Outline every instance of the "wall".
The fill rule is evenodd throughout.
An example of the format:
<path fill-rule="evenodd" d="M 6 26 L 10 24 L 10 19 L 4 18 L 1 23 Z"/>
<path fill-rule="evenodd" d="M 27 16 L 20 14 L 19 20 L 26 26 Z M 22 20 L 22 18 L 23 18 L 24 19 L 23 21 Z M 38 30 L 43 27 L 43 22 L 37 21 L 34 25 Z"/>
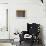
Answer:
<path fill-rule="evenodd" d="M 10 14 L 9 19 L 9 30 L 11 33 L 10 34 L 11 38 L 15 38 L 13 37 L 13 33 L 17 30 L 20 32 L 23 30 L 27 30 L 27 22 L 30 23 L 34 23 L 32 22 L 36 23 L 40 23 L 42 25 L 44 37 L 44 42 L 46 39 L 45 35 L 46 31 L 45 33 L 46 27 L 46 22 L 45 9 L 44 5 L 42 4 L 40 0 L 19 0 L 15 1 L 17 0 L 11 0 L 13 1 L 9 2 L 9 16 Z M 26 17 L 24 18 L 20 18 L 16 17 L 16 10 L 25 10 L 26 12 Z"/>
<path fill-rule="evenodd" d="M 17 29 L 20 33 L 22 30 L 27 30 L 27 22 L 30 23 L 34 23 L 32 22 L 36 23 L 40 23 L 42 26 L 42 27 L 44 38 L 45 43 L 46 41 L 46 36 L 45 38 L 46 30 L 46 19 L 45 12 L 45 8 L 44 4 L 42 4 L 40 0 L 11 0 L 13 1 L 10 0 L 9 3 L 9 16 L 10 14 L 9 19 L 9 31 L 11 32 L 10 35 L 12 39 L 13 37 L 14 39 L 13 34 Z M 26 12 L 26 17 L 24 18 L 20 18 L 16 17 L 16 10 L 25 10 Z"/>
<path fill-rule="evenodd" d="M 17 31 L 15 30 L 23 31 L 21 30 L 26 30 L 27 29 L 26 25 L 27 27 L 27 22 L 32 23 L 34 22 L 39 23 L 42 25 L 44 25 L 44 22 L 42 22 L 46 20 L 46 18 L 45 20 L 46 16 L 44 14 L 44 7 L 40 0 L 19 0 L 15 1 L 17 0 L 13 0 L 10 2 L 9 0 L 9 16 L 10 14 L 9 19 L 9 31 L 10 29 L 11 33 Z M 16 17 L 16 10 L 25 10 L 26 12 L 26 17 L 24 18 L 20 18 Z"/>
<path fill-rule="evenodd" d="M 9 0 L 9 3 L 8 0 L 0 0 L 0 3 L 5 3 L 3 2 L 7 3 L 8 1 L 9 5 L 9 9 L 8 13 L 9 11 L 8 17 L 9 15 L 8 20 L 9 22 L 8 23 L 9 27 L 8 28 L 9 32 L 12 32 L 10 33 L 11 35 L 10 36 L 13 36 L 13 34 L 17 29 L 20 33 L 22 30 L 26 30 L 27 28 L 26 29 L 27 23 L 27 22 L 30 23 L 37 22 L 35 23 L 40 23 L 41 24 L 43 28 L 43 32 L 45 44 L 46 44 L 46 35 L 45 37 L 46 33 L 46 22 L 45 9 L 45 5 L 46 7 L 45 3 L 43 5 L 40 0 Z M 26 12 L 26 17 L 24 18 L 17 18 L 16 15 L 16 10 L 25 10 Z M 43 1 L 45 2 L 45 0 Z M 10 37 L 12 38 L 14 37 Z"/>
<path fill-rule="evenodd" d="M 8 0 L 0 0 L 0 3 L 8 3 Z"/>

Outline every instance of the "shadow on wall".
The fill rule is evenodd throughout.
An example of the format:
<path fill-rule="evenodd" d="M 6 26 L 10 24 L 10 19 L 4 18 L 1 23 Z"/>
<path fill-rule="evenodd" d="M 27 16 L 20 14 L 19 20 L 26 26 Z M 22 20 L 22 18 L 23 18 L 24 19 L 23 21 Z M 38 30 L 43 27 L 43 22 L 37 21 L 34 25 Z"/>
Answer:
<path fill-rule="evenodd" d="M 42 41 L 42 45 L 45 46 L 44 43 L 43 31 L 43 27 L 44 26 L 40 25 L 40 38 Z"/>

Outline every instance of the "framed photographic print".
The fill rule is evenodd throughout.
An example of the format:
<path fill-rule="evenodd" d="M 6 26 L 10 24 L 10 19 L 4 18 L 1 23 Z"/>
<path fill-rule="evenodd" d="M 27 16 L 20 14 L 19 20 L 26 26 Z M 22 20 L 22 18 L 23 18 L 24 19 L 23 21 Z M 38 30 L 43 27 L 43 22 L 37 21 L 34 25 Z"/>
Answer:
<path fill-rule="evenodd" d="M 25 10 L 16 10 L 16 17 L 25 17 Z"/>

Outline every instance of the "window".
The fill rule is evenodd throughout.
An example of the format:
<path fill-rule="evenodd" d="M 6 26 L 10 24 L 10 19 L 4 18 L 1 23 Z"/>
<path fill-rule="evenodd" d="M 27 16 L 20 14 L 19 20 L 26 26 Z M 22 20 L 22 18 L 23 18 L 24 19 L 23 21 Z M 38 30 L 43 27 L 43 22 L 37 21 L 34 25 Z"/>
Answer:
<path fill-rule="evenodd" d="M 1 3 L 0 6 L 0 31 L 8 31 L 8 4 L 5 4 Z"/>
<path fill-rule="evenodd" d="M 16 10 L 16 16 L 19 17 L 25 17 L 25 10 Z"/>

